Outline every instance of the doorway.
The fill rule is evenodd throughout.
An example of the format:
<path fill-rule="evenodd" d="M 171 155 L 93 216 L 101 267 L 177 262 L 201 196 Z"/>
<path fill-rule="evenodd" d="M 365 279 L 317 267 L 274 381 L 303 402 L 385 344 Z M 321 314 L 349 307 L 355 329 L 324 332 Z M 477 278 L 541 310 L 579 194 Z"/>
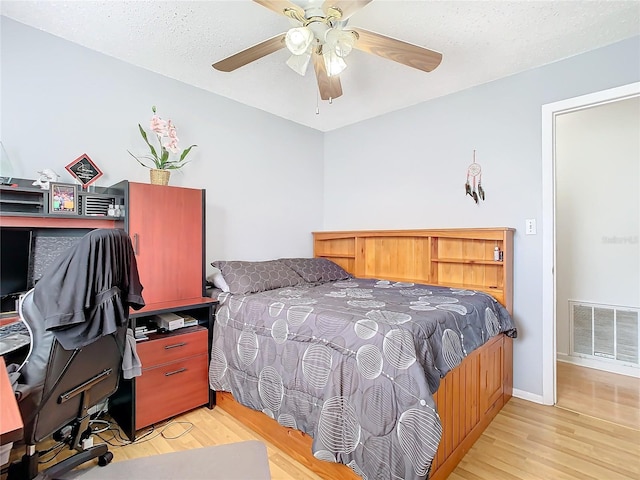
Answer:
<path fill-rule="evenodd" d="M 543 252 L 543 303 L 542 307 L 543 369 L 543 403 L 553 405 L 557 400 L 556 382 L 557 378 L 556 361 L 557 343 L 556 332 L 557 324 L 556 311 L 557 287 L 555 274 L 557 254 L 556 233 L 556 123 L 558 116 L 606 104 L 640 96 L 640 82 L 628 85 L 545 105 L 542 108 L 542 150 L 543 178 L 542 185 L 543 207 L 542 232 Z"/>

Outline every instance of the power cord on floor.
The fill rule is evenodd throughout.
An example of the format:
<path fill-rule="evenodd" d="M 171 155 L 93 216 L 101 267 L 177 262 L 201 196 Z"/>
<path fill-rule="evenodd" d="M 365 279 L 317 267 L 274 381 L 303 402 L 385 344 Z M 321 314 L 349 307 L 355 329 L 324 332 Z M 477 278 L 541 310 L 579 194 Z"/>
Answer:
<path fill-rule="evenodd" d="M 89 424 L 92 431 L 92 435 L 96 435 L 103 442 L 110 446 L 115 448 L 127 446 L 127 445 L 144 443 L 160 436 L 167 440 L 172 440 L 180 438 L 190 432 L 194 426 L 193 422 L 177 421 L 172 418 L 160 424 L 153 425 L 146 431 L 137 437 L 135 441 L 131 441 L 123 436 L 119 427 L 108 420 L 94 418 Z M 40 456 L 39 464 L 44 464 L 52 462 L 68 445 L 64 442 L 58 442 L 45 450 L 39 452 Z M 177 425 L 181 425 L 186 429 L 175 435 L 171 435 L 168 431 L 170 428 Z M 57 449 L 54 455 L 46 459 L 41 458 Z M 98 417 L 107 411 L 105 410 L 98 413 Z M 111 437 L 106 436 L 107 432 L 111 434 Z"/>
<path fill-rule="evenodd" d="M 92 430 L 92 434 L 96 434 L 101 433 L 108 430 L 111 426 L 110 422 L 106 420 L 92 420 L 89 424 Z M 96 428 L 97 425 L 105 425 L 104 428 Z"/>
<path fill-rule="evenodd" d="M 169 440 L 177 439 L 190 432 L 193 428 L 193 423 L 184 421 L 173 421 L 166 425 L 161 432 L 162 437 Z M 184 425 L 188 426 L 183 432 L 175 436 L 170 436 L 164 432 L 169 428 L 176 425 Z"/>
<path fill-rule="evenodd" d="M 58 442 L 53 446 L 46 450 L 39 452 L 39 459 L 38 464 L 45 464 L 50 462 L 54 460 L 65 448 L 67 444 L 63 442 Z M 58 449 L 53 456 L 47 459 L 43 459 L 43 455 L 44 456 L 56 449 Z"/>
<path fill-rule="evenodd" d="M 94 424 L 106 425 L 104 427 L 94 430 L 93 433 L 110 446 L 116 447 L 120 447 L 132 444 L 140 444 L 151 440 L 160 436 L 168 440 L 172 440 L 177 439 L 190 432 L 194 427 L 193 423 L 184 421 L 177 421 L 172 418 L 164 423 L 153 425 L 146 431 L 137 437 L 134 442 L 123 437 L 120 430 L 117 426 L 113 426 L 111 422 L 107 420 L 92 420 L 90 423 L 93 429 Z M 176 425 L 181 425 L 186 429 L 177 435 L 172 435 L 167 430 Z M 106 437 L 102 435 L 107 432 L 111 433 L 111 437 Z"/>

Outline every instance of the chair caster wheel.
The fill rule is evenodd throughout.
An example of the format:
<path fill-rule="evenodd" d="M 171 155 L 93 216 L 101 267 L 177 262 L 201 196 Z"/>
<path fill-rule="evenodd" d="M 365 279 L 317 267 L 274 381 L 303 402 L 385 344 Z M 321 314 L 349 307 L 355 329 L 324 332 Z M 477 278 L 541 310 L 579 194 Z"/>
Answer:
<path fill-rule="evenodd" d="M 110 451 L 99 457 L 98 458 L 98 465 L 102 467 L 103 467 L 109 464 L 113 459 L 113 455 Z"/>

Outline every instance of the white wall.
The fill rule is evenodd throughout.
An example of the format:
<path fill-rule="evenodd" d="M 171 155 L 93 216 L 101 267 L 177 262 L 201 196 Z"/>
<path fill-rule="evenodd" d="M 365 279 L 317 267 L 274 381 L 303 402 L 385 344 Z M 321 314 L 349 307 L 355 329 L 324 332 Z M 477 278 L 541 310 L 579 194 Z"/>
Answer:
<path fill-rule="evenodd" d="M 64 166 L 86 152 L 105 173 L 96 185 L 107 186 L 124 179 L 148 183 L 150 174 L 127 153 L 145 154 L 146 148 L 136 124 L 148 125 L 152 106 L 157 105 L 160 115 L 174 120 L 183 147 L 193 143 L 198 144 L 188 157 L 191 161 L 181 172 L 172 174 L 170 185 L 207 189 L 207 259 L 261 259 L 312 254 L 312 231 L 322 227 L 322 175 L 323 141 L 322 133 L 109 57 L 1 16 L 2 81 L 1 102 L 2 129 L 0 137 L 14 167 L 14 177 L 35 178 L 38 170 L 49 167 L 62 176 L 61 181 L 73 182 Z"/>
<path fill-rule="evenodd" d="M 325 134 L 325 229 L 406 228 L 503 226 L 516 228 L 514 270 L 514 316 L 519 328 L 519 336 L 514 345 L 514 388 L 535 398 L 542 396 L 542 249 L 541 228 L 542 222 L 541 105 L 633 82 L 640 80 L 640 36 L 613 45 L 350 126 Z M 464 192 L 465 174 L 475 148 L 482 169 L 487 201 L 476 206 Z M 537 219 L 538 235 L 524 236 L 524 227 L 526 218 Z"/>
<path fill-rule="evenodd" d="M 557 116 L 556 121 L 556 248 L 557 352 L 569 354 L 569 300 L 640 308 L 640 99 L 637 97 Z"/>
<path fill-rule="evenodd" d="M 151 104 L 177 123 L 181 140 L 199 144 L 183 174 L 174 175 L 171 184 L 207 188 L 207 257 L 258 259 L 311 254 L 311 230 L 328 229 L 508 226 L 517 228 L 515 243 L 515 319 L 519 326 L 519 339 L 515 342 L 514 387 L 521 391 L 540 396 L 542 390 L 541 297 L 541 237 L 523 235 L 524 218 L 541 218 L 541 105 L 555 101 L 640 80 L 640 37 L 324 134 L 124 63 L 3 18 L 1 22 L 2 57 L 1 138 L 13 162 L 17 162 L 24 177 L 33 177 L 38 169 L 52 167 L 64 173 L 64 166 L 82 153 L 88 153 L 105 172 L 101 186 L 125 179 L 148 182 L 148 173 L 126 153 L 126 149 L 143 148 L 136 125 L 147 121 Z M 464 193 L 465 174 L 475 148 L 482 168 L 487 200 L 477 207 Z M 244 183 L 235 183 L 247 173 Z"/>

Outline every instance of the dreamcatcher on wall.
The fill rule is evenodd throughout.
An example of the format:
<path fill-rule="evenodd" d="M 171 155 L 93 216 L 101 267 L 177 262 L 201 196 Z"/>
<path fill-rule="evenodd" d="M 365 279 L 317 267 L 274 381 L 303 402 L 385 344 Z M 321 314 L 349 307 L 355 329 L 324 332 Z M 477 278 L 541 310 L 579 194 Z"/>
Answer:
<path fill-rule="evenodd" d="M 476 204 L 478 204 L 480 200 L 485 201 L 485 193 L 482 187 L 482 172 L 480 164 L 476 163 L 476 152 L 474 149 L 473 154 L 473 163 L 468 167 L 465 188 L 466 194 L 472 197 Z"/>

